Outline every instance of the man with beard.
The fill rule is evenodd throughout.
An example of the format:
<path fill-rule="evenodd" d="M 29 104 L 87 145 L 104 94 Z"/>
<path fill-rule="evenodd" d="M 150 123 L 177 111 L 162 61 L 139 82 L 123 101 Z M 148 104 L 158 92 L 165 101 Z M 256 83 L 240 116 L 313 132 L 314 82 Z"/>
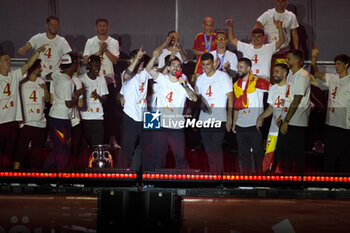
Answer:
<path fill-rule="evenodd" d="M 269 88 L 270 83 L 262 78 L 254 75 L 251 70 L 252 64 L 251 60 L 247 58 L 242 58 L 238 60 L 238 75 L 239 79 L 234 84 L 234 114 L 232 131 L 237 134 L 236 136 L 238 148 L 239 165 L 241 173 L 249 173 L 255 171 L 257 173 L 262 173 L 262 164 L 264 155 L 262 137 L 261 133 L 257 130 L 256 125 L 257 118 L 263 111 L 263 98 L 264 94 Z M 252 167 L 251 154 L 251 149 L 253 149 L 254 167 Z"/>
<path fill-rule="evenodd" d="M 215 51 L 209 52 L 214 56 L 215 62 L 215 68 L 221 71 L 222 71 L 226 72 L 232 79 L 236 74 L 237 70 L 237 55 L 232 52 L 228 50 L 227 49 L 228 40 L 227 38 L 227 34 L 225 31 L 221 30 L 220 31 L 216 31 L 216 40 L 217 48 Z"/>
<path fill-rule="evenodd" d="M 196 84 L 196 90 L 201 97 L 206 106 L 206 112 L 201 110 L 199 120 L 206 121 L 211 119 L 221 122 L 221 128 L 201 128 L 201 134 L 204 147 L 207 153 L 210 172 L 223 172 L 224 168 L 222 145 L 225 134 L 225 128 L 230 133 L 232 125 L 233 103 L 233 94 L 232 81 L 226 73 L 215 69 L 214 64 L 214 56 L 210 53 L 204 53 L 201 57 L 203 69 L 204 73 L 198 77 Z"/>
<path fill-rule="evenodd" d="M 277 20 L 273 20 L 275 27 L 279 28 L 278 29 L 279 35 L 279 40 L 268 44 L 264 44 L 264 30 L 259 28 L 254 29 L 251 34 L 251 44 L 245 43 L 238 40 L 235 36 L 233 29 L 233 18 L 226 20 L 225 24 L 229 26 L 228 29 L 228 36 L 231 43 L 237 47 L 237 50 L 243 53 L 243 57 L 249 58 L 252 62 L 252 73 L 260 76 L 264 78 L 265 80 L 270 81 L 270 75 L 271 59 L 273 55 L 283 44 L 285 40 L 282 28 L 281 21 Z"/>
<path fill-rule="evenodd" d="M 325 171 L 330 172 L 350 172 L 350 161 L 349 163 L 350 156 L 348 146 L 350 135 L 350 77 L 348 71 L 350 64 L 350 57 L 345 54 L 339 54 L 334 58 L 336 74 L 322 72 L 318 70 L 317 63 L 317 58 L 320 51 L 317 47 L 312 50 L 312 66 L 315 72 L 315 76 L 324 82 L 329 88 L 328 103 L 326 123 L 325 144 L 325 159 L 324 163 Z"/>
<path fill-rule="evenodd" d="M 27 71 L 34 63 L 41 53 L 47 49 L 44 47 L 48 45 L 44 45 L 35 51 L 35 52 L 27 61 L 24 65 L 17 69 L 11 71 L 11 61 L 9 55 L 0 51 L 0 122 L 0 168 L 8 168 L 13 165 L 11 163 L 14 154 L 17 140 L 18 132 L 18 121 L 22 121 L 21 108 L 21 104 L 18 97 L 19 93 L 19 84 L 22 79 L 24 79 L 24 75 Z"/>
<path fill-rule="evenodd" d="M 304 170 L 304 150 L 305 132 L 308 125 L 308 121 L 310 112 L 310 79 L 308 73 L 302 68 L 303 62 L 303 52 L 299 50 L 291 50 L 287 52 L 286 60 L 291 73 L 287 78 L 287 83 L 286 81 L 287 88 L 284 99 L 284 110 L 282 113 L 282 117 L 278 123 L 278 126 L 280 123 L 280 131 L 277 142 L 276 153 L 277 162 L 279 162 L 281 171 L 288 174 L 293 173 L 302 174 Z"/>
<path fill-rule="evenodd" d="M 101 68 L 99 73 L 102 77 L 107 76 L 114 79 L 114 72 L 113 65 L 118 63 L 120 51 L 119 50 L 119 42 L 113 38 L 108 35 L 109 25 L 108 19 L 100 18 L 96 20 L 96 27 L 97 35 L 87 40 L 84 50 L 83 57 L 83 61 L 86 65 L 90 56 L 92 55 L 101 56 Z"/>
<path fill-rule="evenodd" d="M 176 169 L 185 169 L 190 168 L 185 157 L 185 143 L 184 126 L 185 120 L 183 116 L 183 112 L 186 99 L 187 98 L 193 101 L 197 101 L 197 96 L 190 85 L 186 83 L 183 77 L 177 76 L 176 72 L 182 70 L 182 62 L 176 57 L 169 62 L 168 72 L 166 76 L 152 69 L 153 68 L 155 61 L 159 55 L 159 51 L 155 50 L 151 59 L 146 67 L 147 71 L 157 83 L 159 86 L 157 96 L 157 114 L 161 114 L 162 120 L 161 129 L 154 133 L 154 140 L 158 142 L 158 144 L 155 148 L 153 160 L 155 169 L 164 168 L 169 144 L 175 157 Z"/>
<path fill-rule="evenodd" d="M 26 44 L 18 50 L 18 55 L 24 56 L 28 50 L 32 49 L 32 48 L 36 50 L 43 45 L 48 44 L 45 52 L 40 54 L 39 59 L 41 59 L 41 63 L 42 67 L 41 77 L 45 80 L 50 80 L 50 77 L 53 71 L 58 69 L 60 59 L 63 54 L 70 53 L 71 49 L 67 41 L 62 37 L 57 34 L 59 27 L 59 18 L 53 16 L 49 16 L 46 21 L 46 33 L 39 33 L 33 36 Z"/>
<path fill-rule="evenodd" d="M 185 51 L 178 41 L 180 41 L 178 32 L 174 31 L 169 31 L 167 39 L 160 47 L 156 49 L 162 52 L 161 53 L 158 59 L 158 68 L 162 68 L 166 63 L 165 62 L 165 58 L 169 55 L 174 54 L 182 63 L 186 63 L 187 61 L 187 55 Z"/>
<path fill-rule="evenodd" d="M 286 91 L 286 81 L 289 71 L 287 64 L 279 63 L 274 66 L 273 71 L 273 76 L 275 84 L 271 86 L 268 92 L 268 98 L 267 102 L 269 105 L 267 109 L 257 118 L 256 125 L 257 131 L 261 127 L 265 118 L 267 118 L 273 114 L 273 116 L 270 127 L 267 140 L 266 150 L 265 154 L 266 166 L 264 161 L 263 171 L 272 171 L 272 167 L 274 164 L 273 159 L 276 146 L 279 129 L 277 123 L 280 119 L 284 105 L 284 99 Z"/>
<path fill-rule="evenodd" d="M 39 163 L 43 148 L 46 141 L 46 120 L 44 110 L 45 106 L 45 102 L 49 102 L 50 96 L 44 81 L 40 76 L 42 69 L 39 58 L 28 71 L 28 75 L 26 79 L 22 80 L 19 87 L 20 93 L 20 98 L 22 105 L 23 124 L 21 124 L 20 134 L 18 142 L 18 148 L 14 160 L 14 169 L 20 169 L 24 157 L 30 155 L 30 168 L 39 168 Z M 31 143 L 31 153 L 28 155 L 29 143 Z"/>
<path fill-rule="evenodd" d="M 116 136 L 118 128 L 114 122 L 117 121 L 115 103 L 116 98 L 117 100 L 116 82 L 114 70 L 114 65 L 118 63 L 120 52 L 119 41 L 113 38 L 108 35 L 109 27 L 109 23 L 107 19 L 103 18 L 100 18 L 96 20 L 95 30 L 96 28 L 97 35 L 87 40 L 84 50 L 83 55 L 83 61 L 86 65 L 90 56 L 93 55 L 99 56 L 101 59 L 101 66 L 100 70 L 99 75 L 105 78 L 107 83 L 109 94 L 106 101 L 105 105 L 104 114 L 104 132 L 107 140 L 109 136 L 110 144 L 115 148 L 120 148 L 116 140 Z"/>

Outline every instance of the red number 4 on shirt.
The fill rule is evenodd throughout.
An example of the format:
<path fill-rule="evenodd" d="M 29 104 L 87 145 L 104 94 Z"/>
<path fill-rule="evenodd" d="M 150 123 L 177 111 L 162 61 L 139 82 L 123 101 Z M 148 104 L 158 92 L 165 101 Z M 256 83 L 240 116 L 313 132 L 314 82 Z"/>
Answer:
<path fill-rule="evenodd" d="M 50 59 L 52 55 L 51 52 L 51 48 L 48 48 L 44 53 L 45 57 L 46 55 L 48 59 Z"/>
<path fill-rule="evenodd" d="M 280 100 L 280 96 L 278 96 L 278 97 L 275 101 L 274 105 L 278 107 L 276 108 L 281 108 L 279 107 L 283 104 L 282 103 Z"/>
<path fill-rule="evenodd" d="M 253 62 L 255 63 L 253 64 L 257 64 L 259 60 L 258 61 L 258 56 L 256 53 L 251 60 Z"/>
<path fill-rule="evenodd" d="M 34 90 L 31 94 L 29 98 L 30 99 L 31 99 L 35 102 L 37 102 L 36 90 Z"/>
<path fill-rule="evenodd" d="M 206 92 L 206 96 L 207 94 L 210 98 L 211 97 L 213 93 L 212 94 L 211 86 L 211 84 Z"/>
<path fill-rule="evenodd" d="M 173 100 L 172 95 L 173 97 L 173 92 L 170 92 L 170 93 L 166 95 L 166 99 L 167 99 L 170 104 Z"/>
<path fill-rule="evenodd" d="M 10 85 L 11 84 L 7 83 L 3 91 L 4 94 L 8 94 L 6 95 L 9 96 L 11 95 Z"/>

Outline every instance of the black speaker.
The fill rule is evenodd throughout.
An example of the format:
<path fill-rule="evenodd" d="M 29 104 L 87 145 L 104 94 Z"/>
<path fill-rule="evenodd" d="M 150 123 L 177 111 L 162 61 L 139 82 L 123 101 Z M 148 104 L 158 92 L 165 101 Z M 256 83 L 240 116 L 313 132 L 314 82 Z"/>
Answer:
<path fill-rule="evenodd" d="M 181 222 L 182 198 L 171 192 L 166 192 L 144 191 L 140 192 L 134 191 L 115 191 L 108 190 L 100 192 L 98 206 L 97 233 L 122 232 L 166 232 L 175 233 L 180 231 Z"/>

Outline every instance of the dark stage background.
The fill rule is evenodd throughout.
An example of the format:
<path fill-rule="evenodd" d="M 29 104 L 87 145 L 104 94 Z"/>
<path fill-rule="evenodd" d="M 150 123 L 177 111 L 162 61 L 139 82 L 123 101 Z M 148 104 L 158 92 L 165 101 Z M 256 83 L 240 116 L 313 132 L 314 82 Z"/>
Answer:
<path fill-rule="evenodd" d="M 96 18 L 104 17 L 110 20 L 110 34 L 121 42 L 121 58 L 135 48 L 142 46 L 149 54 L 166 39 L 167 32 L 174 29 L 179 31 L 182 44 L 192 58 L 191 50 L 196 33 L 202 31 L 202 19 L 206 16 L 212 16 L 215 21 L 215 29 L 224 28 L 223 24 L 226 18 L 233 16 L 235 21 L 235 29 L 237 37 L 241 40 L 245 41 L 250 39 L 250 32 L 258 17 L 266 10 L 274 7 L 274 0 L 210 0 L 154 0 L 150 1 L 140 0 L 125 1 L 121 0 L 29 0 L 0 0 L 0 47 L 12 57 L 18 57 L 16 51 L 28 41 L 30 37 L 37 33 L 45 31 L 45 20 L 48 15 L 57 15 L 61 21 L 60 35 L 66 37 L 73 50 L 82 51 L 87 39 L 95 35 L 94 27 Z M 320 60 L 333 60 L 334 55 L 340 53 L 350 54 L 350 17 L 348 17 L 348 11 L 350 4 L 349 0 L 338 0 L 333 2 L 326 0 L 289 0 L 286 8 L 292 10 L 296 13 L 300 26 L 301 47 L 306 51 L 306 58 L 309 58 L 313 44 L 319 45 L 321 49 Z"/>

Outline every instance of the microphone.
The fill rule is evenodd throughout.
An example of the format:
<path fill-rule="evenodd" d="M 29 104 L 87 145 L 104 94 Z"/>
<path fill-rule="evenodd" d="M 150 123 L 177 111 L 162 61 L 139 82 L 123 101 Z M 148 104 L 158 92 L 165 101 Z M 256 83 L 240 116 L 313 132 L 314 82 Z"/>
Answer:
<path fill-rule="evenodd" d="M 181 76 L 182 78 L 182 72 L 179 70 L 178 70 L 174 73 L 176 74 L 176 78 L 179 79 Z M 184 88 L 186 84 L 184 82 L 180 82 L 180 83 Z"/>

